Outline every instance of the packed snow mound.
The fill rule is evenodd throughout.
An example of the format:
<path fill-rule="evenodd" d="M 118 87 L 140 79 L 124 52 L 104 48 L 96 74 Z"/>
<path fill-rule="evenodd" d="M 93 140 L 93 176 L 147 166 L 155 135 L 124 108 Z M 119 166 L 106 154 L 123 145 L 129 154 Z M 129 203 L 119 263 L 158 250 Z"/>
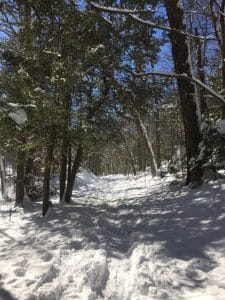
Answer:
<path fill-rule="evenodd" d="M 74 299 L 96 299 L 102 296 L 102 291 L 105 287 L 108 279 L 109 274 L 106 253 L 102 250 L 86 250 L 78 251 L 74 250 L 62 250 L 58 253 L 46 272 L 42 274 L 36 283 L 32 291 L 28 296 L 28 299 L 54 300 L 67 299 L 71 299 L 72 294 Z"/>
<path fill-rule="evenodd" d="M 99 177 L 95 176 L 92 172 L 86 169 L 81 168 L 79 173 L 78 174 L 76 181 L 76 185 L 79 186 L 83 186 L 87 184 L 93 184 L 91 183 L 95 184 L 101 182 L 101 177 Z"/>
<path fill-rule="evenodd" d="M 107 202 L 110 205 L 116 205 L 116 203 L 122 199 L 125 199 L 137 197 L 141 197 L 147 194 L 153 188 L 157 186 L 173 182 L 177 181 L 176 180 L 175 176 L 171 175 L 166 176 L 162 179 L 157 176 L 153 178 L 150 172 L 141 173 L 135 176 L 119 174 L 114 175 L 110 175 L 99 177 L 95 175 L 89 171 L 82 169 L 80 173 L 78 174 L 73 195 L 76 202 L 80 200 L 87 203 L 91 201 L 93 205 Z M 92 202 L 94 198 L 96 201 Z"/>

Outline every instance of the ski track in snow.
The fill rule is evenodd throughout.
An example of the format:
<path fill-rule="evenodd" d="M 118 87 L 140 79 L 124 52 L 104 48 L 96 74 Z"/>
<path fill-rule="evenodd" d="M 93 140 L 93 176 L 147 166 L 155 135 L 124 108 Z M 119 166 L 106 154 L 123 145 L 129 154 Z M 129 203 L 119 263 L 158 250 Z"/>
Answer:
<path fill-rule="evenodd" d="M 78 179 L 74 194 L 74 202 L 70 205 L 58 204 L 56 199 L 52 200 L 54 205 L 45 218 L 41 217 L 41 203 L 25 201 L 24 208 L 15 208 L 9 203 L 0 205 L 0 300 L 68 300 L 72 299 L 103 300 L 180 300 L 184 299 L 217 300 L 225 299 L 225 182 L 221 180 L 193 190 L 172 184 L 175 179 L 171 177 L 161 180 L 157 178 L 153 180 L 148 173 L 129 178 L 121 175 L 112 175 L 99 178 L 83 170 Z"/>

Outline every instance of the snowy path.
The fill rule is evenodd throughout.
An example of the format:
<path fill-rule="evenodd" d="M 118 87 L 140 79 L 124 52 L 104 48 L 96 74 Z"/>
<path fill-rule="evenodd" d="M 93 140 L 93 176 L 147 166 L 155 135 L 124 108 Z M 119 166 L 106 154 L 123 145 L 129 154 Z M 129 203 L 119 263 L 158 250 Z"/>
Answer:
<path fill-rule="evenodd" d="M 44 300 L 72 299 L 95 300 L 99 299 L 114 300 L 180 300 L 184 299 L 225 300 L 225 183 L 221 181 L 215 184 L 205 185 L 201 189 L 191 190 L 170 185 L 166 181 L 162 184 L 159 179 L 154 181 L 147 175 L 129 179 L 122 176 L 110 176 L 99 178 L 84 172 L 79 177 L 77 189 L 74 193 L 74 204 L 67 206 L 56 204 L 44 220 L 40 214 L 40 203 L 25 203 L 25 212 L 21 209 L 13 210 L 10 221 L 9 207 L 0 204 L 0 299 L 8 300 L 13 299 L 25 300 L 40 299 Z"/>

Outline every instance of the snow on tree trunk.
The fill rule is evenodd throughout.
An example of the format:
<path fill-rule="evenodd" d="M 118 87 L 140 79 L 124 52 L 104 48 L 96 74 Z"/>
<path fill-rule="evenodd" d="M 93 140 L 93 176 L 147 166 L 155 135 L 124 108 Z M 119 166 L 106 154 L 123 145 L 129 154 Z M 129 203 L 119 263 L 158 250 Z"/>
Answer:
<path fill-rule="evenodd" d="M 183 121 L 184 125 L 187 160 L 187 178 L 186 183 L 197 183 L 201 182 L 202 172 L 201 162 L 192 166 L 190 164 L 193 159 L 197 159 L 200 151 L 198 146 L 201 140 L 201 135 L 197 115 L 196 92 L 194 84 L 184 78 L 177 78 Z M 187 36 L 181 32 L 186 32 L 186 26 L 184 20 L 184 15 L 183 4 L 181 0 L 164 0 L 171 29 L 176 29 L 176 31 L 171 31 L 169 35 L 171 40 L 172 48 L 172 53 L 174 61 L 175 72 L 179 74 L 186 74 L 192 78 L 192 72 L 190 54 L 190 48 Z"/>

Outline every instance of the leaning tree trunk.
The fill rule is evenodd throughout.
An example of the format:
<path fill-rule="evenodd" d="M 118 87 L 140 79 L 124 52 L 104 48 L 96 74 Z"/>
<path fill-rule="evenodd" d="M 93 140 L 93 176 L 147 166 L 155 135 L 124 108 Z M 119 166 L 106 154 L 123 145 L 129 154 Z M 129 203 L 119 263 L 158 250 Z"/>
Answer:
<path fill-rule="evenodd" d="M 43 198 L 42 211 L 42 215 L 45 216 L 48 210 L 51 205 L 51 202 L 49 201 L 50 195 L 50 184 L 51 168 L 53 160 L 54 150 L 54 140 L 53 138 L 47 149 L 45 160 L 45 164 L 43 178 Z"/>
<path fill-rule="evenodd" d="M 137 173 L 135 163 L 135 159 L 131 148 L 129 144 L 129 141 L 127 139 L 126 134 L 121 131 L 121 134 L 123 138 L 125 143 L 125 147 L 127 150 L 128 156 L 129 154 L 131 168 L 132 168 L 133 175 L 136 176 Z"/>
<path fill-rule="evenodd" d="M 152 143 L 147 131 L 146 127 L 145 127 L 144 123 L 138 114 L 136 114 L 137 122 L 137 123 L 144 138 L 149 152 L 150 165 L 151 171 L 153 177 L 156 176 L 157 172 L 157 164 L 155 154 L 154 152 Z"/>
<path fill-rule="evenodd" d="M 186 149 L 187 161 L 187 177 L 186 184 L 192 183 L 193 184 L 201 182 L 202 172 L 202 162 L 195 163 L 194 165 L 191 165 L 191 161 L 198 158 L 200 153 L 199 144 L 201 140 L 201 133 L 197 115 L 196 92 L 194 84 L 184 78 L 177 78 L 183 121 L 184 125 Z M 164 0 L 170 25 L 171 28 L 176 30 L 170 32 L 170 38 L 172 46 L 172 53 L 174 61 L 175 72 L 178 74 L 186 74 L 192 78 L 192 71 L 190 55 L 190 48 L 188 39 L 186 33 L 186 26 L 184 20 L 185 20 L 182 0 Z"/>
<path fill-rule="evenodd" d="M 72 193 L 75 181 L 75 179 L 82 161 L 83 150 L 83 146 L 81 142 L 78 146 L 76 156 L 72 166 L 70 177 L 71 178 L 68 178 L 67 186 L 65 194 L 65 202 L 69 203 L 71 201 Z"/>

